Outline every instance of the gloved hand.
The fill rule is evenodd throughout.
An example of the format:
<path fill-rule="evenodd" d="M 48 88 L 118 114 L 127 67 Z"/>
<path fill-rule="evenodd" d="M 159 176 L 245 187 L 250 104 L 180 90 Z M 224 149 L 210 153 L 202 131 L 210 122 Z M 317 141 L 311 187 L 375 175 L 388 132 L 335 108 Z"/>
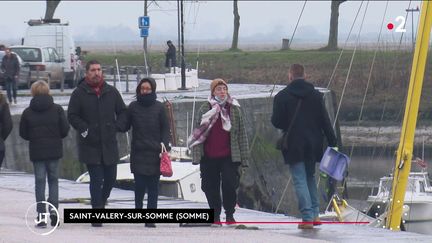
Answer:
<path fill-rule="evenodd" d="M 338 147 L 330 147 L 336 151 L 338 151 Z"/>

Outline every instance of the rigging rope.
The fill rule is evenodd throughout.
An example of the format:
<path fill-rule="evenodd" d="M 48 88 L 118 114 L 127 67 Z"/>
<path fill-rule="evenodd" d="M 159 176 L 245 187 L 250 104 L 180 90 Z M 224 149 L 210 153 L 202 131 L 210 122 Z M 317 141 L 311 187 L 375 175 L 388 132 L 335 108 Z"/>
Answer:
<path fill-rule="evenodd" d="M 348 72 L 346 78 L 342 92 L 338 107 L 336 113 L 333 125 L 333 128 L 335 128 L 336 122 L 337 121 L 340 110 L 341 105 L 342 103 L 346 88 L 347 85 L 349 80 L 351 70 L 356 52 L 358 44 L 359 44 L 360 36 L 365 18 L 369 3 L 369 1 L 367 1 L 367 2 L 362 20 L 359 30 L 356 43 L 351 59 L 349 66 Z"/>

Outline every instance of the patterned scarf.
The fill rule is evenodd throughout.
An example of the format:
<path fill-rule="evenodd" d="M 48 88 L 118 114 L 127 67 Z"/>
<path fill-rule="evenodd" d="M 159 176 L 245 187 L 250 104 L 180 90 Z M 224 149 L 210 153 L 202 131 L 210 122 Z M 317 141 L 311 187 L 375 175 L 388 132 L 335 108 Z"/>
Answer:
<path fill-rule="evenodd" d="M 229 116 L 228 111 L 225 106 L 225 103 L 236 106 L 240 107 L 240 105 L 236 99 L 232 98 L 228 94 L 228 98 L 224 101 L 220 103 L 215 98 L 210 96 L 208 99 L 208 101 L 211 107 L 209 111 L 202 115 L 201 120 L 200 126 L 194 129 L 188 139 L 188 143 L 189 149 L 197 145 L 201 144 L 205 141 L 207 137 L 209 132 L 219 117 L 220 116 L 222 120 L 222 126 L 224 130 L 229 132 L 231 128 L 231 121 Z"/>

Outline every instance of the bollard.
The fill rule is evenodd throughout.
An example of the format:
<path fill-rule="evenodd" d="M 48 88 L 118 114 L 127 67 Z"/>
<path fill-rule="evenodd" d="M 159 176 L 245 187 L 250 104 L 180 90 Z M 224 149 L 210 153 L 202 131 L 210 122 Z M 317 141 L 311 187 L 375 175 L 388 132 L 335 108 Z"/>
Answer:
<path fill-rule="evenodd" d="M 126 92 L 129 92 L 129 76 L 128 67 L 125 68 L 126 74 Z"/>

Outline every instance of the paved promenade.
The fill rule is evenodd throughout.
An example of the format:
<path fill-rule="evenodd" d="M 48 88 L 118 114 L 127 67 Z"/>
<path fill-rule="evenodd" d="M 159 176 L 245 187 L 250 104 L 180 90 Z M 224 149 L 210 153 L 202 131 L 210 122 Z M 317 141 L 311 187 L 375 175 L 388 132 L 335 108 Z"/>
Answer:
<path fill-rule="evenodd" d="M 50 226 L 45 229 L 36 229 L 30 221 L 29 229 L 26 224 L 25 215 L 30 205 L 34 203 L 34 178 L 32 174 L 3 170 L 0 174 L 0 226 L 0 242 L 14 242 L 18 243 L 27 242 L 88 242 L 95 243 L 100 242 L 104 243 L 119 242 L 183 242 L 187 243 L 200 242 L 309 242 L 408 242 L 412 241 L 419 242 L 432 242 L 432 236 L 403 232 L 391 232 L 387 230 L 357 225 L 345 225 L 325 224 L 312 230 L 298 230 L 296 224 L 254 224 L 260 229 L 256 230 L 237 229 L 226 226 L 217 228 L 209 227 L 180 227 L 176 224 L 157 224 L 157 228 L 146 228 L 141 224 L 105 224 L 100 228 L 95 228 L 87 224 L 62 224 L 52 233 L 46 236 L 39 235 L 50 230 Z M 63 208 L 89 208 L 88 201 L 89 196 L 88 185 L 66 180 L 60 180 L 59 186 L 60 194 L 60 213 L 63 223 Z M 298 221 L 298 219 L 278 214 L 273 214 L 245 209 L 238 209 L 235 216 L 237 221 L 250 222 L 289 222 Z M 110 198 L 107 208 L 134 208 L 133 192 L 118 189 L 114 189 Z M 206 204 L 166 198 L 159 198 L 159 208 L 205 208 Z M 29 218 L 34 219 L 36 212 L 29 211 Z"/>

